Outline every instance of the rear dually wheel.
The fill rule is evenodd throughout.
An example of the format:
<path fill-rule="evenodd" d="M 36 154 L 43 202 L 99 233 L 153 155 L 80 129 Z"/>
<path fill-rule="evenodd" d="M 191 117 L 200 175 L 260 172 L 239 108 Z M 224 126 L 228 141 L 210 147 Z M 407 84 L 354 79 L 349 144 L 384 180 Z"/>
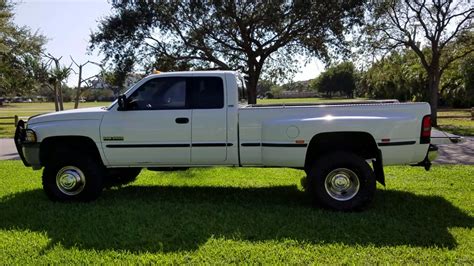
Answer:
<path fill-rule="evenodd" d="M 316 204 L 333 210 L 342 211 L 355 211 L 363 209 L 371 202 L 374 196 L 376 185 L 375 175 L 371 168 L 363 158 L 351 152 L 339 151 L 320 156 L 316 160 L 309 171 L 307 189 Z"/>

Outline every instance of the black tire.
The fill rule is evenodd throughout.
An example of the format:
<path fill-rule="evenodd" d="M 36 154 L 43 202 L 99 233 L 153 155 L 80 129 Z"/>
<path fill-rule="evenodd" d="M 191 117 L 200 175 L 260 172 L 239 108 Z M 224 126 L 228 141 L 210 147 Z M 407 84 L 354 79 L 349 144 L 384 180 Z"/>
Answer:
<path fill-rule="evenodd" d="M 117 187 L 129 184 L 130 183 L 134 182 L 140 173 L 141 172 L 141 168 L 115 168 L 111 169 L 107 169 L 107 180 L 105 180 L 105 186 L 108 188 L 113 187 Z"/>
<path fill-rule="evenodd" d="M 103 179 L 105 167 L 95 159 L 85 154 L 80 156 L 80 154 L 73 157 L 66 155 L 58 158 L 46 165 L 43 171 L 42 181 L 44 191 L 51 200 L 64 202 L 71 201 L 91 201 L 97 199 L 100 195 L 103 189 Z M 64 184 L 69 185 L 68 180 L 69 177 L 77 178 L 83 180 L 78 182 L 68 190 Z"/>
<path fill-rule="evenodd" d="M 335 152 L 323 155 L 317 159 L 309 171 L 307 189 L 316 205 L 320 205 L 326 208 L 338 211 L 359 211 L 365 208 L 373 199 L 376 188 L 376 182 L 374 173 L 371 168 L 364 159 L 357 155 L 349 152 L 344 152 Z"/>

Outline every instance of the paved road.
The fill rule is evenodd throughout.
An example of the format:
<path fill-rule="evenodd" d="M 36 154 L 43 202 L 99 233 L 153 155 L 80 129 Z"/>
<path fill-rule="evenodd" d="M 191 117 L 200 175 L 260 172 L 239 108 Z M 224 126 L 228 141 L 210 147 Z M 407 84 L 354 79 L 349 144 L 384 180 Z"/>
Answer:
<path fill-rule="evenodd" d="M 470 164 L 474 165 L 474 137 L 465 137 L 465 142 L 458 144 L 439 145 L 439 157 L 433 162 L 440 164 Z M 16 151 L 14 144 L 13 139 L 0 139 L 0 160 L 11 160 L 20 159 Z"/>
<path fill-rule="evenodd" d="M 438 158 L 433 163 L 446 164 L 467 164 L 474 165 L 474 137 L 464 137 L 465 141 L 462 143 L 454 144 L 438 145 L 439 153 Z"/>
<path fill-rule="evenodd" d="M 0 139 L 0 160 L 15 160 L 20 159 L 20 158 L 16 150 L 13 139 Z"/>

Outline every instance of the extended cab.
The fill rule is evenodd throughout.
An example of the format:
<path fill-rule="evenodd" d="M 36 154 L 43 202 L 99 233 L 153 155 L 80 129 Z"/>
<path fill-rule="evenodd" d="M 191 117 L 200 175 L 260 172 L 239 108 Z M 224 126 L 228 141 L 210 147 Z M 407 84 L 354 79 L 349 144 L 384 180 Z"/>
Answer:
<path fill-rule="evenodd" d="M 161 170 L 214 166 L 255 167 L 290 167 L 304 170 L 308 176 L 305 186 L 315 201 L 324 206 L 338 210 L 353 210 L 363 208 L 372 200 L 377 182 L 384 183 L 383 165 L 405 164 L 420 165 L 429 170 L 430 162 L 429 153 L 436 151 L 436 147 L 430 143 L 430 106 L 426 103 L 400 103 L 396 101 L 371 101 L 331 104 L 259 105 L 243 104 L 246 93 L 244 80 L 239 73 L 230 71 L 204 71 L 200 72 L 179 72 L 150 75 L 137 83 L 108 107 L 86 108 L 45 114 L 32 117 L 26 122 L 20 121 L 15 134 L 15 141 L 19 153 L 25 165 L 37 170 L 43 168 L 43 188 L 52 200 L 66 201 L 75 200 L 87 201 L 97 198 L 105 186 L 127 183 L 134 179 L 142 168 Z"/>

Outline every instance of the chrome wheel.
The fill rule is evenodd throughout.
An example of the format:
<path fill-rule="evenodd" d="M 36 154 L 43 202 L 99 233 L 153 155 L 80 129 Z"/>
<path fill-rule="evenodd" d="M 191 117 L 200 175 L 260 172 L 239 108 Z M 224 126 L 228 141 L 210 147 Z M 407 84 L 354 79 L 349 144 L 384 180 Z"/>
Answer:
<path fill-rule="evenodd" d="M 360 186 L 359 180 L 357 176 L 354 172 L 349 169 L 345 168 L 337 168 L 328 174 L 325 179 L 325 188 L 327 193 L 334 199 L 340 201 L 346 201 L 351 199 L 358 193 Z"/>
<path fill-rule="evenodd" d="M 56 184 L 59 190 L 63 193 L 70 196 L 78 195 L 84 188 L 86 182 L 84 173 L 78 168 L 73 166 L 65 166 L 59 170 L 56 176 Z"/>

